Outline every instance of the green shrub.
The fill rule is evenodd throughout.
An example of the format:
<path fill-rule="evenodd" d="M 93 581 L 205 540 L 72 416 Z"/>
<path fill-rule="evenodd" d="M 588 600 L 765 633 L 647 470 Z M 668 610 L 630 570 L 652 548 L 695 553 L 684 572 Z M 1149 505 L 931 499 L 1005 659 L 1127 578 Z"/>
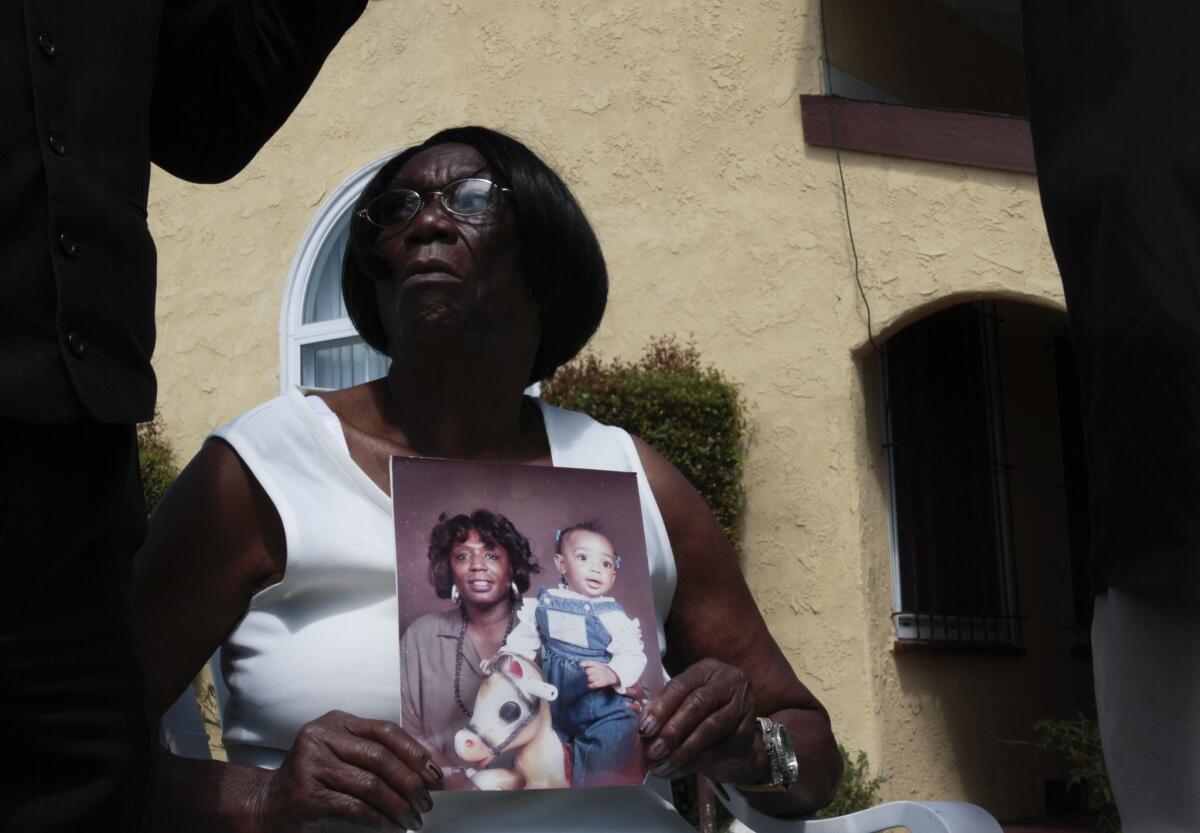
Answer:
<path fill-rule="evenodd" d="M 843 775 L 833 801 L 816 815 L 820 818 L 828 818 L 845 815 L 866 809 L 879 803 L 879 790 L 886 779 L 881 776 L 871 776 L 866 753 L 860 749 L 852 760 L 846 749 L 839 744 L 838 749 L 843 761 Z"/>
<path fill-rule="evenodd" d="M 591 355 L 564 366 L 542 388 L 542 396 L 549 403 L 586 413 L 601 422 L 621 427 L 649 443 L 684 474 L 706 500 L 736 550 L 739 545 L 739 530 L 743 498 L 741 482 L 745 439 L 743 406 L 736 388 L 716 368 L 703 366 L 693 345 L 681 345 L 671 338 L 652 340 L 641 358 L 634 362 L 602 361 Z"/>
<path fill-rule="evenodd" d="M 147 513 L 151 512 L 162 496 L 176 478 L 179 472 L 172 450 L 164 435 L 160 415 L 156 409 L 152 421 L 137 425 L 139 463 L 144 490 Z"/>
<path fill-rule="evenodd" d="M 1076 720 L 1050 719 L 1038 721 L 1033 728 L 1039 738 L 1036 745 L 1043 750 L 1062 754 L 1067 758 L 1069 775 L 1068 786 L 1080 786 L 1085 808 L 1096 816 L 1099 832 L 1104 833 L 1119 833 L 1121 825 L 1104 761 L 1098 723 L 1081 715 Z"/>

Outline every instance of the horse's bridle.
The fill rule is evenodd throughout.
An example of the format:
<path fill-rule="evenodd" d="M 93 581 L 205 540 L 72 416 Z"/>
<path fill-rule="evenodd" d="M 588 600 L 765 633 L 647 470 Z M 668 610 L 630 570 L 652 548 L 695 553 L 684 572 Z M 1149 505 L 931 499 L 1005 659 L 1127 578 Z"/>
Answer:
<path fill-rule="evenodd" d="M 521 720 L 517 721 L 509 733 L 500 744 L 493 744 L 474 724 L 473 719 L 466 724 L 466 728 L 479 738 L 494 756 L 499 756 L 520 731 L 536 717 L 540 707 L 537 702 L 523 691 L 512 676 L 501 667 L 493 665 L 489 672 L 489 676 L 499 675 L 512 689 L 518 698 L 527 708 L 527 714 Z"/>

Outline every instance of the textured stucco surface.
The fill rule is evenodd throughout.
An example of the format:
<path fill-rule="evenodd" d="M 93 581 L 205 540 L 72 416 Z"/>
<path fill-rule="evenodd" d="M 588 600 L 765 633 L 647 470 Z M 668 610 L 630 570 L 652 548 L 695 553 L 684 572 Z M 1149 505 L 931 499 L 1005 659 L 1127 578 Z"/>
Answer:
<path fill-rule="evenodd" d="M 888 797 L 971 798 L 1006 817 L 1039 811 L 1040 789 L 1011 776 L 1031 759 L 1017 747 L 997 747 L 979 726 L 1005 710 L 1005 691 L 1035 701 L 1035 717 L 1062 712 L 1062 703 L 1036 692 L 1059 671 L 1034 666 L 1034 657 L 936 656 L 904 663 L 892 655 L 889 545 L 865 308 L 855 285 L 834 154 L 803 144 L 798 95 L 820 90 L 817 2 L 531 2 L 376 0 L 341 45 L 294 116 L 245 172 L 221 187 L 188 186 L 155 171 L 149 217 L 160 251 L 158 368 L 161 409 L 176 448 L 190 457 L 207 431 L 278 391 L 279 313 L 289 261 L 318 204 L 349 174 L 378 155 L 456 123 L 483 123 L 521 136 L 560 170 L 590 214 L 609 259 L 612 288 L 610 311 L 592 347 L 602 355 L 636 356 L 651 336 L 669 332 L 694 339 L 702 354 L 742 385 L 753 430 L 747 467 L 746 573 L 767 620 L 799 674 L 828 706 L 842 742 L 865 750 L 888 777 Z M 1032 177 L 845 153 L 843 160 L 864 286 L 876 334 L 885 334 L 929 311 L 964 298 L 999 296 L 1061 307 L 1061 292 Z M 1019 666 L 1023 687 L 995 682 Z"/>

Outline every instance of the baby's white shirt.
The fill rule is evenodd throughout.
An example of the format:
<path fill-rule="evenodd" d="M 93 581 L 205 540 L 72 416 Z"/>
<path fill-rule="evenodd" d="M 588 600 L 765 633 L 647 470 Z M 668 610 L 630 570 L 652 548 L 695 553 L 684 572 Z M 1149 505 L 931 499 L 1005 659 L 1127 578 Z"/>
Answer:
<path fill-rule="evenodd" d="M 639 679 L 647 664 L 640 624 L 637 619 L 631 618 L 621 608 L 597 614 L 611 636 L 606 650 L 613 658 L 608 664 L 619 678 L 618 693 L 623 693 Z M 535 660 L 542 643 L 536 620 L 537 598 L 525 598 L 518 614 L 518 623 L 507 639 L 502 650 Z M 555 627 L 555 620 L 551 618 L 552 638 L 581 647 L 587 648 L 586 630 L 566 627 Z M 547 588 L 550 595 L 595 603 L 616 601 L 611 596 L 589 597 L 566 588 Z"/>

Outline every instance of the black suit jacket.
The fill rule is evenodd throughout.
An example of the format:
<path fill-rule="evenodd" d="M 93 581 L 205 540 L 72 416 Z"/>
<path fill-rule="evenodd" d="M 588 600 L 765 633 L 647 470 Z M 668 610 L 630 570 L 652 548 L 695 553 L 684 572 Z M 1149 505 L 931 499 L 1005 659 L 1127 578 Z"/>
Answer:
<path fill-rule="evenodd" d="M 0 418 L 56 423 L 91 420 L 128 423 L 151 418 L 157 386 L 150 363 L 154 345 L 155 248 L 145 223 L 150 162 L 194 182 L 217 182 L 237 174 L 283 122 L 306 91 L 330 50 L 363 10 L 366 0 L 0 0 L 0 303 Z"/>
<path fill-rule="evenodd" d="M 1031 117 L 1040 189 L 1048 230 L 1062 276 L 1081 379 L 1089 481 L 1094 585 L 1172 594 L 1200 601 L 1200 63 L 1195 56 L 1196 33 L 1200 27 L 1200 6 L 1191 0 L 1024 0 L 1023 9 Z"/>

